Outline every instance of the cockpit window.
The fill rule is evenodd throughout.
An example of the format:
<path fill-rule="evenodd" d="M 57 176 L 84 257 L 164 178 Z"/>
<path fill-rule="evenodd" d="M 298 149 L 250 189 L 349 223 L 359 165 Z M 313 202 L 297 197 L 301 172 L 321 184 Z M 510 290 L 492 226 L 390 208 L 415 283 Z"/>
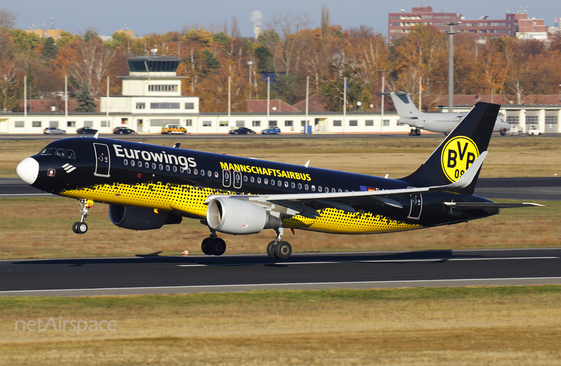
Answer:
<path fill-rule="evenodd" d="M 58 148 L 54 154 L 56 156 L 62 157 L 66 157 L 65 149 L 61 148 Z"/>
<path fill-rule="evenodd" d="M 76 155 L 74 151 L 70 149 L 56 148 L 50 147 L 46 147 L 38 154 L 43 155 L 54 155 L 60 157 L 71 159 L 76 159 Z"/>
<path fill-rule="evenodd" d="M 56 149 L 56 148 L 45 147 L 40 153 L 40 155 L 53 155 L 55 153 Z"/>

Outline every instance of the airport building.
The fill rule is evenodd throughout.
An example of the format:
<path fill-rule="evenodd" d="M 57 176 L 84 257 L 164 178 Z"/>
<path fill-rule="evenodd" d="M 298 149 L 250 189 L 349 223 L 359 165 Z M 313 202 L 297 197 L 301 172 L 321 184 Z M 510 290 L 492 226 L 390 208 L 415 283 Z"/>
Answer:
<path fill-rule="evenodd" d="M 305 113 L 281 107 L 268 112 L 204 113 L 199 112 L 199 98 L 195 96 L 181 96 L 181 77 L 175 73 L 181 59 L 167 56 L 142 56 L 128 59 L 129 75 L 122 77 L 122 96 L 101 97 L 99 112 L 88 113 L 60 111 L 37 113 L 24 112 L 18 113 L 9 112 L 0 114 L 0 133 L 27 134 L 41 134 L 46 127 L 58 127 L 73 135 L 79 127 L 91 127 L 97 129 L 102 133 L 112 133 L 115 127 L 125 126 L 133 129 L 142 134 L 156 134 L 161 132 L 163 126 L 167 124 L 176 124 L 186 127 L 188 133 L 199 134 L 225 134 L 237 127 L 247 127 L 259 133 L 270 127 L 279 127 L 282 133 L 302 133 L 308 125 L 308 132 L 315 133 L 409 133 L 410 127 L 398 125 L 399 116 L 394 112 L 347 112 L 310 111 L 307 119 Z M 494 100 L 502 105 L 501 112 L 503 119 L 525 130 L 533 125 L 546 132 L 560 133 L 561 105 L 519 105 Z M 475 104 L 473 99 L 454 103 L 456 112 L 468 111 Z M 254 101 L 262 104 L 267 101 Z"/>

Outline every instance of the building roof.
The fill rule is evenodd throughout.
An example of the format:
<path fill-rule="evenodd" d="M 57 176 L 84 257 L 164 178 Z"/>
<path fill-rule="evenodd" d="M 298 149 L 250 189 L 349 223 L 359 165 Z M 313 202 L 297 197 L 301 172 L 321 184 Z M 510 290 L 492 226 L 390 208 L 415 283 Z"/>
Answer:
<path fill-rule="evenodd" d="M 308 102 L 308 111 L 311 112 L 320 112 L 327 111 L 327 109 L 326 104 L 321 101 L 319 95 L 317 93 L 310 96 L 309 95 Z M 293 107 L 300 111 L 301 111 L 305 112 L 306 108 L 306 99 L 304 99 L 296 104 L 295 103 Z"/>
<path fill-rule="evenodd" d="M 288 104 L 281 100 L 269 100 L 269 112 L 301 112 L 298 109 Z M 247 100 L 248 112 L 267 112 L 267 100 L 259 100 L 253 99 L 251 100 Z"/>

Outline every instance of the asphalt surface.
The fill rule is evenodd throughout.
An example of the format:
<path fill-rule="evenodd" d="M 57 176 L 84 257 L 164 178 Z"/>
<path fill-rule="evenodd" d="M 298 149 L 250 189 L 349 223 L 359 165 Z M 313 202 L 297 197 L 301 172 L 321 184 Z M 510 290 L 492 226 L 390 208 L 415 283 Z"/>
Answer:
<path fill-rule="evenodd" d="M 66 296 L 209 292 L 227 292 L 266 289 L 378 288 L 383 287 L 497 285 L 532 284 L 561 284 L 561 249 L 462 251 L 426 251 L 416 252 L 304 254 L 293 255 L 287 262 L 276 262 L 265 255 L 227 255 L 219 257 L 201 256 L 175 257 L 141 256 L 130 258 L 101 258 L 0 261 L 0 296 L 37 295 L 42 296 Z"/>

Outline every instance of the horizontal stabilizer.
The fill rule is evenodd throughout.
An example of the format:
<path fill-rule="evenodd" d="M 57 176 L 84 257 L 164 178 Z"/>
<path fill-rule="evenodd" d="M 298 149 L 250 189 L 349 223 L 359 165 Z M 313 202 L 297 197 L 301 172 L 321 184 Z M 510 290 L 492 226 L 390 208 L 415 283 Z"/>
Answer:
<path fill-rule="evenodd" d="M 444 202 L 445 205 L 459 209 L 481 209 L 504 208 L 532 207 L 544 207 L 541 204 L 525 202 L 526 203 L 505 203 L 483 202 Z"/>

